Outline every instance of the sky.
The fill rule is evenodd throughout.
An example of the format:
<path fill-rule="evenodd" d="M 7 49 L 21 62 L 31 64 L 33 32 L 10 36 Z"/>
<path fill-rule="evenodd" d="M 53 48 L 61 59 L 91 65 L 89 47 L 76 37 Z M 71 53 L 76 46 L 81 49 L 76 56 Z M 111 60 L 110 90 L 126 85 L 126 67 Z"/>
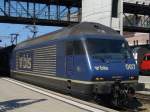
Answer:
<path fill-rule="evenodd" d="M 11 45 L 10 40 L 11 40 L 10 36 L 11 38 L 10 34 L 18 33 L 19 34 L 18 39 L 18 43 L 27 39 L 32 38 L 33 33 L 30 31 L 32 30 L 29 30 L 33 27 L 30 25 L 28 25 L 30 28 L 30 29 L 28 28 L 26 27 L 27 25 L 11 24 L 8 24 L 0 23 L 0 40 L 2 40 L 2 42 L 0 42 L 0 46 L 4 46 L 2 47 L 6 46 Z M 45 34 L 51 32 L 55 31 L 61 28 L 61 27 L 45 26 L 36 26 L 37 28 L 37 36 Z"/>
<path fill-rule="evenodd" d="M 8 24 L 0 23 L 0 40 L 2 40 L 2 42 L 0 42 L 0 46 L 6 46 L 10 45 L 10 34 L 14 33 L 18 33 L 18 35 L 19 33 L 18 42 L 20 42 L 32 37 L 33 33 L 31 33 L 31 31 L 26 27 L 27 25 L 12 24 Z M 60 27 L 43 26 L 37 26 L 37 36 L 41 35 L 54 31 L 58 29 L 60 29 Z M 18 5 L 16 6 L 16 2 L 11 2 L 11 7 L 12 5 L 11 9 L 12 13 L 13 11 L 17 11 L 12 7 L 17 7 L 20 12 L 20 9 L 22 9 L 20 5 Z M 0 8 L 4 9 L 4 0 L 0 0 Z M 30 4 L 30 5 L 31 10 L 30 8 L 31 12 L 33 7 L 32 5 L 34 4 Z M 43 5 L 40 7 L 42 9 L 40 9 L 41 11 L 44 6 L 45 8 L 45 5 Z M 51 7 L 51 11 L 55 10 L 55 8 Z M 3 14 L 0 10 L 0 15 L 4 15 Z M 14 16 L 16 15 L 13 15 L 14 13 L 11 14 Z M 23 3 L 22 4 L 23 6 Z M 38 6 L 37 7 L 39 8 Z"/>

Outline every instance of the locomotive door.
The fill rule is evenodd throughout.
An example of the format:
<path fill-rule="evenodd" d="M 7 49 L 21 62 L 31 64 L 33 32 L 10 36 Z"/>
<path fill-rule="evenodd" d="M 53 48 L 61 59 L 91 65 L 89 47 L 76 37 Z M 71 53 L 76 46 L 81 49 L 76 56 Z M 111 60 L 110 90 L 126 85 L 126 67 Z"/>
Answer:
<path fill-rule="evenodd" d="M 74 70 L 74 45 L 72 41 L 71 42 L 67 42 L 66 45 L 66 66 L 65 64 L 66 68 L 66 74 L 68 78 L 71 78 L 72 74 L 73 76 Z"/>

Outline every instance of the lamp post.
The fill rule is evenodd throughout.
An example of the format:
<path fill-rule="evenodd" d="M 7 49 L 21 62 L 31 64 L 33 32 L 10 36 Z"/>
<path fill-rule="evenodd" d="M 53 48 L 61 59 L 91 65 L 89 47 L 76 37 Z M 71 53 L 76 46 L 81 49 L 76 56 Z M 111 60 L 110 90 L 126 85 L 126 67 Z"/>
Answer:
<path fill-rule="evenodd" d="M 0 46 L 0 50 L 1 48 L 3 46 Z M 2 42 L 1 38 L 0 41 L 1 42 Z"/>

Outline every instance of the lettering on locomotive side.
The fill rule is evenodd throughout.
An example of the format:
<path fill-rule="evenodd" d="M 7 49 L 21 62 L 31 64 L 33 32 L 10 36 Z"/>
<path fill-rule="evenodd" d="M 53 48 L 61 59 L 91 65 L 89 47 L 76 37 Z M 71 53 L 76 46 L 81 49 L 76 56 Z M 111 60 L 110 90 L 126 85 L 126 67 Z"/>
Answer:
<path fill-rule="evenodd" d="M 125 64 L 126 71 L 127 70 L 134 70 L 136 68 L 135 65 L 136 64 Z"/>
<path fill-rule="evenodd" d="M 25 52 L 23 53 L 19 53 L 18 60 L 18 69 L 20 69 L 31 70 L 32 68 L 32 53 L 30 52 Z"/>
<path fill-rule="evenodd" d="M 104 71 L 108 71 L 110 69 L 106 66 L 97 66 L 93 67 L 95 68 L 95 70 L 99 71 L 97 70 Z"/>

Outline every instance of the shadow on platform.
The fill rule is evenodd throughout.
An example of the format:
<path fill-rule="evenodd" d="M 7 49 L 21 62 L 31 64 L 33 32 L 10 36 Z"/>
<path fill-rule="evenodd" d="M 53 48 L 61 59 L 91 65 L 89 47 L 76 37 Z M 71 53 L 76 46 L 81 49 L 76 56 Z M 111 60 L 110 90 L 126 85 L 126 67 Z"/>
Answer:
<path fill-rule="evenodd" d="M 13 99 L 15 100 L 3 101 L 5 102 L 0 102 L 0 112 L 6 112 L 10 110 L 17 109 L 15 108 L 20 108 L 25 106 L 30 105 L 34 103 L 43 102 L 41 101 L 45 101 L 48 99 L 37 99 L 39 100 L 31 99 Z"/>

